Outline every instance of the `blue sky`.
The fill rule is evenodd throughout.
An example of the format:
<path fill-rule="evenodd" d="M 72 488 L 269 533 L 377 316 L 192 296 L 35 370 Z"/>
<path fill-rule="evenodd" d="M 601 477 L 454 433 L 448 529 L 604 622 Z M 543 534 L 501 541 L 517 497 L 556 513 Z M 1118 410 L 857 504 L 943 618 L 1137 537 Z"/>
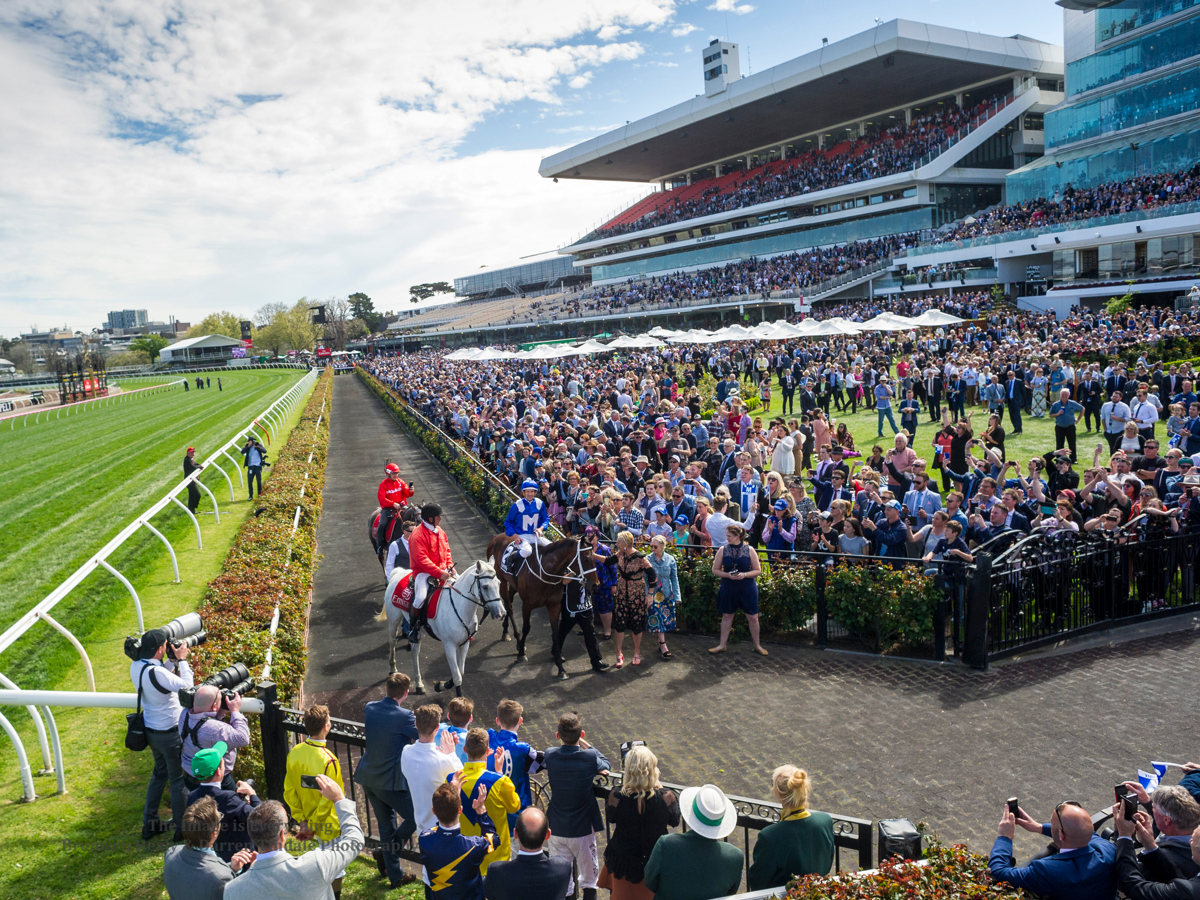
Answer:
<path fill-rule="evenodd" d="M 543 181 L 536 173 L 541 157 L 701 92 L 700 49 L 714 36 L 740 44 L 744 70 L 755 72 L 871 27 L 875 20 L 901 17 L 998 34 L 1061 41 L 1061 10 L 1049 0 L 1011 0 L 1005 4 L 943 0 L 826 3 L 725 0 L 449 0 L 434 4 L 397 4 L 388 0 L 254 0 L 9 0 L 0 12 L 0 172 L 0 335 L 64 324 L 85 331 L 100 324 L 109 309 L 148 308 L 153 319 L 194 321 L 217 309 L 248 316 L 265 303 L 367 292 L 381 309 L 405 309 L 410 284 L 451 279 L 562 245 L 648 190 L 646 185 Z"/>

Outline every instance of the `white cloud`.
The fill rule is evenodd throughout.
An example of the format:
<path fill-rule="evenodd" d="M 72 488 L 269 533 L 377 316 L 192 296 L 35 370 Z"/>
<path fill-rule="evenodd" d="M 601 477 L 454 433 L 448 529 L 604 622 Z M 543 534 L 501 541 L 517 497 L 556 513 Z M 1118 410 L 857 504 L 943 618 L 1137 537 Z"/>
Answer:
<path fill-rule="evenodd" d="M 586 224 L 639 192 L 630 186 L 583 183 L 553 185 L 537 176 L 538 159 L 554 149 L 455 155 L 468 134 L 504 105 L 528 100 L 557 107 L 560 90 L 585 86 L 598 65 L 641 57 L 645 49 L 634 39 L 597 44 L 589 35 L 667 25 L 675 11 L 675 0 L 470 0 L 428 5 L 351 0 L 338 4 L 242 3 L 231 0 L 97 0 L 21 0 L 0 8 L 0 82 L 12 86 L 0 110 L 0 190 L 6 210 L 0 224 L 0 317 L 4 333 L 66 318 L 77 328 L 95 325 L 113 305 L 147 307 L 155 318 L 194 318 L 223 306 L 248 313 L 269 300 L 366 290 L 381 308 L 402 308 L 410 283 L 444 279 L 561 244 Z"/>
<path fill-rule="evenodd" d="M 723 12 L 732 12 L 738 15 L 744 15 L 754 11 L 755 6 L 748 4 L 740 4 L 735 0 L 714 0 L 713 3 L 707 6 L 708 10 Z"/>
<path fill-rule="evenodd" d="M 671 33 L 672 37 L 682 37 L 695 31 L 699 30 L 698 26 L 688 23 L 681 23 L 681 24 L 672 28 Z"/>

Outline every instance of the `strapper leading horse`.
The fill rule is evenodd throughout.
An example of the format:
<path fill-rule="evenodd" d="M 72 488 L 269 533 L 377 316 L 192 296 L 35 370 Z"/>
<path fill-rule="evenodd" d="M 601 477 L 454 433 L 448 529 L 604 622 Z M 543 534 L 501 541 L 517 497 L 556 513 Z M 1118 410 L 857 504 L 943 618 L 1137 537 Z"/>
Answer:
<path fill-rule="evenodd" d="M 465 672 L 465 664 L 471 641 L 479 627 L 479 613 L 481 609 L 498 621 L 503 616 L 504 609 L 500 593 L 500 584 L 493 566 L 486 561 L 479 561 L 442 588 L 435 615 L 427 624 L 430 633 L 442 643 L 451 673 L 451 680 L 434 682 L 434 691 L 439 692 L 454 687 L 457 696 L 462 696 L 462 683 Z M 402 609 L 393 601 L 403 579 L 409 574 L 409 570 L 396 567 L 385 591 L 383 609 L 375 618 L 376 622 L 387 620 L 390 650 L 390 673 L 396 673 L 396 643 L 404 640 L 400 626 L 405 617 Z M 411 650 L 413 661 L 413 694 L 425 694 L 419 661 L 421 636 L 418 631 L 405 649 Z"/>
<path fill-rule="evenodd" d="M 487 555 L 499 577 L 506 615 L 503 635 L 506 640 L 508 624 L 512 622 L 515 636 L 516 627 L 513 615 L 513 595 L 520 594 L 523 622 L 522 632 L 517 639 L 517 654 L 520 661 L 526 661 L 525 645 L 530 628 L 530 615 L 535 608 L 546 607 L 550 618 L 553 644 L 553 656 L 559 668 L 559 677 L 566 677 L 561 664 L 561 649 L 558 645 L 558 620 L 566 581 L 586 581 L 593 586 L 599 584 L 591 548 L 572 538 L 561 539 L 545 546 L 535 546 L 530 556 L 524 559 L 515 579 L 501 569 L 500 561 L 512 538 L 500 533 L 489 542 Z"/>

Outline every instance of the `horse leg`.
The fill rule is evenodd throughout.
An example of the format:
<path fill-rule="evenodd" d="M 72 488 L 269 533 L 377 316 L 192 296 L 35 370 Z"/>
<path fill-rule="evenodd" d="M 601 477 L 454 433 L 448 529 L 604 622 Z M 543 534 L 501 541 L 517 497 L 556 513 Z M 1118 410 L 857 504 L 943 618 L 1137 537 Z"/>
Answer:
<path fill-rule="evenodd" d="M 521 635 L 518 641 L 518 661 L 522 662 L 526 661 L 526 640 L 531 628 L 530 617 L 532 611 L 530 606 L 522 597 L 522 609 L 523 625 Z"/>
<path fill-rule="evenodd" d="M 413 662 L 413 669 L 414 677 L 411 692 L 415 695 L 424 695 L 426 692 L 421 675 L 420 664 L 420 645 L 419 641 L 414 641 L 411 646 Z"/>
<path fill-rule="evenodd" d="M 513 611 L 513 592 L 505 580 L 501 582 L 501 593 L 504 605 L 505 611 L 502 621 L 502 641 L 507 642 L 513 639 L 509 634 L 509 628 L 512 627 L 513 637 L 516 633 L 515 617 Z"/>
<path fill-rule="evenodd" d="M 455 689 L 457 697 L 462 697 L 462 684 L 467 648 L 470 642 L 464 642 L 460 648 L 450 643 L 444 644 L 445 653 L 450 670 L 450 678 L 443 682 L 438 682 L 434 685 L 436 691 L 448 690 L 452 685 Z"/>

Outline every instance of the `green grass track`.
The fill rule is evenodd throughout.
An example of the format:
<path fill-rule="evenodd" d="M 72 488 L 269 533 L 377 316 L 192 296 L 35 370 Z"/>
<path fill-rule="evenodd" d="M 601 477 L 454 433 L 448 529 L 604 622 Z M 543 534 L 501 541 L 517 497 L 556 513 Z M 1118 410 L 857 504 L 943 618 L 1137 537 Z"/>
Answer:
<path fill-rule="evenodd" d="M 182 462 L 187 446 L 196 446 L 198 460 L 203 460 L 296 383 L 304 373 L 296 370 L 257 370 L 221 374 L 223 389 L 183 389 L 143 396 L 27 426 L 0 427 L 0 617 L 0 630 L 7 628 L 183 477 Z M 52 686 L 77 657 L 69 643 L 39 626 L 0 657 L 0 671 L 27 689 Z M 53 615 L 87 645 L 87 637 L 105 620 L 117 599 L 129 594 L 108 572 L 98 569 L 55 608 Z M 159 540 L 143 528 L 112 555 L 109 562 L 136 584 L 165 552 Z M 184 511 L 171 506 L 151 521 L 179 549 L 184 541 L 194 542 L 194 529 Z M 229 501 L 229 490 L 220 472 L 210 469 L 201 478 L 223 506 Z M 238 500 L 245 502 L 232 461 L 220 464 L 233 481 Z M 205 493 L 200 509 L 211 514 L 211 503 Z"/>

